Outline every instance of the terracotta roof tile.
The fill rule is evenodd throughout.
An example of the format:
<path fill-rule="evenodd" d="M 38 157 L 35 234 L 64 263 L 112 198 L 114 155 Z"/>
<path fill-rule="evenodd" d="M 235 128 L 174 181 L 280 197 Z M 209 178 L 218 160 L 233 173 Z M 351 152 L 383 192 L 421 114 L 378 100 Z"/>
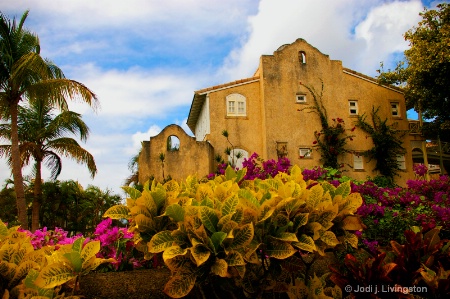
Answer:
<path fill-rule="evenodd" d="M 231 82 L 226 83 L 210 87 L 209 87 L 195 91 L 195 94 L 201 94 L 210 91 L 227 87 L 231 87 L 231 86 L 235 85 L 252 81 L 257 80 L 261 77 L 257 76 L 254 76 L 254 77 L 247 78 L 233 81 Z"/>

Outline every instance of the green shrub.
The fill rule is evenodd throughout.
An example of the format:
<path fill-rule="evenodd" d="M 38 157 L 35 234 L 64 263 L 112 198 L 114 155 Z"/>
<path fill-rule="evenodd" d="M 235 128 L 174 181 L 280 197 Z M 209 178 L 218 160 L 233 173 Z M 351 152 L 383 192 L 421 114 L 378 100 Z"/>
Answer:
<path fill-rule="evenodd" d="M 64 294 L 59 294 L 62 285 L 70 281 L 75 281 L 75 287 L 78 277 L 94 269 L 102 263 L 109 262 L 113 259 L 104 259 L 96 258 L 96 254 L 100 249 L 100 241 L 90 241 L 83 244 L 86 239 L 82 238 L 75 240 L 73 244 L 62 245 L 57 248 L 54 246 L 46 246 L 36 250 L 34 249 L 29 236 L 24 232 L 18 231 L 19 227 L 7 228 L 5 224 L 0 220 L 0 275 L 2 283 L 3 293 L 2 298 L 80 298 L 76 296 L 65 297 Z"/>
<path fill-rule="evenodd" d="M 115 206 L 106 212 L 105 217 L 131 219 L 130 230 L 134 231 L 139 248 L 146 252 L 149 259 L 154 254 L 160 254 L 173 275 L 163 290 L 171 297 L 180 298 L 188 294 L 195 287 L 202 292 L 219 290 L 223 293 L 228 291 L 255 298 L 262 296 L 266 292 L 287 292 L 288 286 L 296 281 L 294 276 L 289 282 L 278 280 L 277 273 L 289 270 L 289 262 L 299 261 L 306 252 L 322 255 L 339 244 L 356 247 L 359 239 L 351 232 L 362 229 L 362 222 L 354 214 L 363 201 L 359 194 L 350 192 L 350 181 L 335 187 L 325 181 L 308 189 L 299 167 L 294 166 L 289 174 L 281 173 L 272 179 L 247 181 L 237 185 L 245 175 L 245 169 L 236 172 L 229 166 L 224 174 L 202 184 L 194 177 L 189 177 L 182 184 L 172 180 L 164 184 L 145 184 L 143 193 L 131 188 L 124 189 L 129 195 L 126 205 Z"/>

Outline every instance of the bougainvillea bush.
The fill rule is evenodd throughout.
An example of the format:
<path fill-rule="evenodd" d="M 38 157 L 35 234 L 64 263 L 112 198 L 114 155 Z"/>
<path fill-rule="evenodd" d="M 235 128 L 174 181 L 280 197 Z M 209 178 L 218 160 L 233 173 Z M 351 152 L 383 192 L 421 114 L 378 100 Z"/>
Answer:
<path fill-rule="evenodd" d="M 91 240 L 100 242 L 100 249 L 96 256 L 105 259 L 113 259 L 112 263 L 107 263 L 100 265 L 96 271 L 102 272 L 113 271 L 122 271 L 143 268 L 147 268 L 151 267 L 151 263 L 145 260 L 142 253 L 134 248 L 134 234 L 128 231 L 127 227 L 121 227 L 114 225 L 112 219 L 108 218 L 99 223 L 95 229 L 94 233 L 90 236 L 86 238 L 87 241 Z M 34 249 L 39 249 L 46 246 L 54 246 L 57 248 L 62 245 L 71 244 L 76 240 L 84 236 L 79 234 L 68 238 L 68 232 L 56 227 L 54 230 L 50 230 L 45 227 L 32 233 L 29 231 L 18 228 L 18 231 L 23 232 L 29 237 Z"/>
<path fill-rule="evenodd" d="M 421 226 L 425 232 L 438 226 L 441 227 L 440 233 L 443 238 L 450 238 L 450 178 L 447 176 L 441 176 L 440 178 L 428 181 L 424 180 L 408 180 L 406 188 L 394 187 L 396 188 L 381 188 L 377 186 L 372 182 L 368 181 L 358 185 L 352 183 L 352 190 L 361 194 L 364 199 L 363 205 L 359 208 L 357 213 L 362 216 L 362 218 L 367 227 L 362 234 L 360 239 L 373 247 L 375 244 L 386 245 L 392 240 L 399 242 L 405 242 L 404 231 L 410 229 L 411 226 Z"/>
<path fill-rule="evenodd" d="M 0 293 L 3 298 L 80 298 L 76 296 L 67 296 L 60 292 L 63 285 L 71 282 L 75 291 L 79 276 L 84 275 L 93 270 L 103 263 L 115 261 L 111 259 L 96 258 L 96 255 L 100 249 L 100 242 L 86 239 L 82 237 L 70 240 L 64 239 L 65 244 L 56 244 L 52 245 L 48 243 L 54 243 L 56 239 L 44 238 L 48 231 L 40 231 L 32 243 L 33 236 L 24 231 L 20 231 L 18 227 L 9 228 L 0 220 Z"/>

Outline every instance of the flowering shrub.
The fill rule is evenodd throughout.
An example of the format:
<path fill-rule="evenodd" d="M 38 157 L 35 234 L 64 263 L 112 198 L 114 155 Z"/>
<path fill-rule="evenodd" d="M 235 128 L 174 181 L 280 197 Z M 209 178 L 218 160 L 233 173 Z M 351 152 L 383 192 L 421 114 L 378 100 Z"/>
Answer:
<path fill-rule="evenodd" d="M 265 179 L 270 177 L 274 177 L 280 172 L 284 173 L 288 173 L 289 168 L 291 164 L 289 159 L 285 157 L 278 158 L 278 160 L 276 161 L 272 159 L 267 161 L 262 160 L 257 153 L 253 153 L 248 159 L 244 157 L 243 166 L 247 171 L 244 180 L 253 180 L 257 178 L 261 179 Z"/>
<path fill-rule="evenodd" d="M 118 271 L 135 269 L 152 266 L 149 261 L 144 260 L 143 255 L 134 248 L 133 233 L 129 232 L 127 228 L 121 228 L 112 225 L 112 220 L 109 217 L 98 224 L 93 235 L 89 238 L 85 239 L 84 243 L 91 241 L 100 241 L 101 250 L 96 255 L 97 258 L 102 258 L 106 259 L 113 258 L 116 262 L 107 263 L 100 265 L 97 271 L 103 272 L 108 271 Z M 68 232 L 56 227 L 54 230 L 48 230 L 46 226 L 43 228 L 32 233 L 28 230 L 18 229 L 18 230 L 25 233 L 29 236 L 34 249 L 36 250 L 49 245 L 50 246 L 56 245 L 57 250 L 59 246 L 67 244 L 73 244 L 75 240 L 84 237 L 80 234 L 67 238 Z"/>
<path fill-rule="evenodd" d="M 440 232 L 442 236 L 450 237 L 449 226 L 450 228 L 450 180 L 448 176 L 442 176 L 438 179 L 429 181 L 421 180 L 409 180 L 407 183 L 407 188 L 393 187 L 395 188 L 384 188 L 376 186 L 373 182 L 368 181 L 360 185 L 352 184 L 352 192 L 358 192 L 363 196 L 364 202 L 357 212 L 362 218 L 367 227 L 362 234 L 361 238 L 361 242 L 365 244 L 364 240 L 371 241 L 377 240 L 380 245 L 387 245 L 391 239 L 400 242 L 404 242 L 404 231 L 408 229 L 412 226 L 419 225 L 425 232 L 437 226 L 443 227 Z"/>
<path fill-rule="evenodd" d="M 426 165 L 422 164 L 415 164 L 413 168 L 413 170 L 415 174 L 418 178 L 424 178 L 428 171 L 428 169 Z"/>
<path fill-rule="evenodd" d="M 18 231 L 25 232 L 29 236 L 31 240 L 31 244 L 32 244 L 35 250 L 43 247 L 49 245 L 56 245 L 73 244 L 74 241 L 83 235 L 79 234 L 72 237 L 67 237 L 68 233 L 62 229 L 57 227 L 53 230 L 48 230 L 47 227 L 45 227 L 32 233 L 30 231 L 19 228 Z"/>
<path fill-rule="evenodd" d="M 101 249 L 97 255 L 100 258 L 114 258 L 116 261 L 109 264 L 105 264 L 100 270 L 105 271 L 113 270 L 118 271 L 147 267 L 149 265 L 149 261 L 145 261 L 141 253 L 134 249 L 133 233 L 129 232 L 127 228 L 121 228 L 112 225 L 112 218 L 107 218 L 100 223 L 99 223 L 94 233 L 93 240 L 99 240 L 101 245 Z"/>

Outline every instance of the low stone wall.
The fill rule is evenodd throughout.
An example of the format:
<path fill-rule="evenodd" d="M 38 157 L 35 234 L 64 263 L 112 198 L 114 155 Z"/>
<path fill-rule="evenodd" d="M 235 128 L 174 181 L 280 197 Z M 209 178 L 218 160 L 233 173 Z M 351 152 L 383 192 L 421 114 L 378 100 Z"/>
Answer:
<path fill-rule="evenodd" d="M 81 277 L 79 294 L 88 299 L 146 299 L 148 298 L 163 299 L 171 298 L 163 293 L 164 286 L 170 277 L 170 271 L 164 267 L 159 269 L 150 269 L 118 272 L 98 273 L 91 273 Z"/>

